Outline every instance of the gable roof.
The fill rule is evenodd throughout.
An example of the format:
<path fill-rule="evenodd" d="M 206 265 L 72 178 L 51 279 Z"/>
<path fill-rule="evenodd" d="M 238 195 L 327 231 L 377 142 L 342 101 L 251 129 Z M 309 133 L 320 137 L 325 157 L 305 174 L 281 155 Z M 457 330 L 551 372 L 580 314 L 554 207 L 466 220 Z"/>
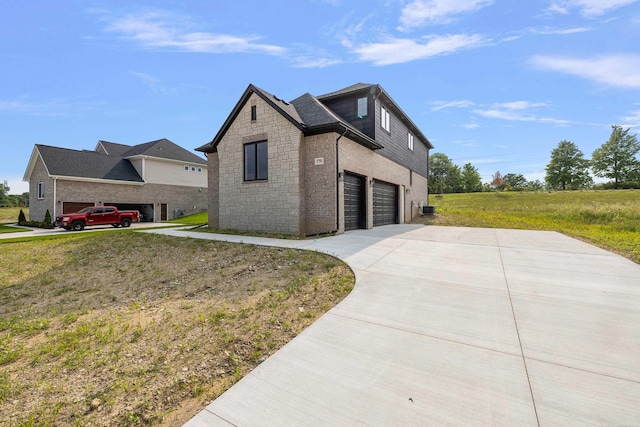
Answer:
<path fill-rule="evenodd" d="M 250 84 L 212 141 L 195 150 L 207 153 L 216 152 L 218 145 L 252 94 L 256 94 L 306 135 L 311 135 L 333 131 L 344 134 L 359 143 L 371 149 L 379 149 L 384 147 L 336 115 L 329 109 L 308 93 L 290 102 L 285 101 L 255 86 Z"/>
<path fill-rule="evenodd" d="M 69 149 L 39 144 L 35 145 L 23 179 L 28 182 L 37 158 L 41 158 L 47 171 L 50 176 L 84 180 L 110 180 L 134 183 L 145 183 L 130 160 L 146 157 L 157 159 L 164 159 L 175 162 L 182 163 L 198 164 L 206 167 L 207 161 L 166 139 L 161 139 L 133 146 L 103 141 L 99 141 L 94 151 Z"/>
<path fill-rule="evenodd" d="M 179 146 L 167 139 L 161 139 L 133 146 L 119 155 L 125 158 L 134 158 L 144 156 L 199 164 L 206 165 L 206 160 L 187 150 Z"/>
<path fill-rule="evenodd" d="M 416 137 L 426 145 L 430 149 L 435 148 L 428 139 L 413 122 L 409 117 L 380 85 L 363 83 L 360 82 L 337 91 L 315 97 L 322 102 L 328 101 L 348 95 L 354 95 L 358 93 L 367 94 L 371 94 L 383 100 L 387 106 L 391 109 L 395 116 L 399 118 Z"/>
<path fill-rule="evenodd" d="M 31 163 L 35 160 L 33 155 L 39 155 L 43 162 L 50 176 L 109 180 L 133 182 L 143 182 L 143 180 L 130 162 L 121 157 L 108 155 L 88 150 L 75 150 L 44 145 L 36 144 L 30 165 L 25 176 L 30 175 Z"/>
<path fill-rule="evenodd" d="M 101 147 L 105 154 L 117 156 L 121 156 L 123 153 L 132 148 L 130 145 L 121 144 L 105 141 L 99 140 L 94 151 L 99 152 Z"/>

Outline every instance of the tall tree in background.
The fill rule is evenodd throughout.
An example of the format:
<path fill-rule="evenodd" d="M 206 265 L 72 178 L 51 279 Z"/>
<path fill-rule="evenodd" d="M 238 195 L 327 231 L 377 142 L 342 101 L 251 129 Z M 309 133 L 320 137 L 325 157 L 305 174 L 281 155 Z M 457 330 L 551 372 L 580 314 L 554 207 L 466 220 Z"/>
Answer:
<path fill-rule="evenodd" d="M 450 159 L 443 153 L 434 153 L 429 158 L 429 173 L 428 182 L 429 192 L 433 194 L 452 193 L 462 191 L 462 180 L 460 168 L 452 163 Z"/>
<path fill-rule="evenodd" d="M 584 158 L 583 154 L 573 142 L 564 140 L 551 152 L 551 159 L 549 163 L 546 167 L 546 173 L 545 180 L 549 188 L 565 190 L 570 189 L 577 189 L 589 187 L 593 182 L 588 172 L 589 161 Z"/>
<path fill-rule="evenodd" d="M 521 174 L 508 173 L 502 177 L 503 183 L 503 189 L 513 191 L 524 191 L 527 187 L 527 181 L 525 177 Z"/>
<path fill-rule="evenodd" d="M 640 178 L 640 162 L 636 157 L 640 149 L 640 143 L 638 142 L 635 134 L 629 135 L 630 128 L 624 130 L 621 126 L 613 125 L 610 139 L 592 153 L 592 170 L 596 176 L 606 178 L 612 179 L 614 183 L 614 188 L 618 188 L 620 184 L 632 182 Z"/>
<path fill-rule="evenodd" d="M 8 192 L 10 189 L 8 185 L 8 182 L 6 180 L 2 183 L 0 183 L 0 207 L 2 207 L 13 206 L 9 203 L 9 199 L 7 196 Z"/>
<path fill-rule="evenodd" d="M 472 192 L 477 192 L 482 190 L 482 183 L 481 178 L 477 169 L 471 163 L 467 163 L 462 167 L 461 179 L 463 191 L 467 193 Z"/>
<path fill-rule="evenodd" d="M 490 184 L 494 189 L 498 191 L 502 191 L 504 188 L 505 184 L 501 174 L 498 170 L 496 173 L 492 175 L 492 180 Z"/>

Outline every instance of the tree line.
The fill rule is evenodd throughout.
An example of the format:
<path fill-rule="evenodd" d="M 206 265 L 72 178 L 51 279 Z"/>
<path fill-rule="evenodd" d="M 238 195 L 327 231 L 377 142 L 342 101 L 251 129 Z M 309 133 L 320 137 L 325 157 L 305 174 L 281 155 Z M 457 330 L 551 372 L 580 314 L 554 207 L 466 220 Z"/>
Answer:
<path fill-rule="evenodd" d="M 467 163 L 461 168 L 453 163 L 445 154 L 435 153 L 430 156 L 429 175 L 428 179 L 429 192 L 433 194 L 488 191 L 507 191 L 572 190 L 594 188 L 640 188 L 640 161 L 638 157 L 640 145 L 635 134 L 631 134 L 629 130 L 613 124 L 610 139 L 592 153 L 591 159 L 586 159 L 580 149 L 572 141 L 562 140 L 551 153 L 551 159 L 547 166 L 544 183 L 539 180 L 529 181 L 521 174 L 509 173 L 502 175 L 499 171 L 492 175 L 491 183 L 483 183 L 477 169 L 471 163 Z M 607 183 L 595 185 L 592 176 L 610 179 Z"/>
<path fill-rule="evenodd" d="M 10 188 L 6 180 L 2 183 L 0 183 L 0 207 L 27 207 L 29 204 L 29 194 L 30 193 L 26 192 L 20 195 L 9 195 Z"/>

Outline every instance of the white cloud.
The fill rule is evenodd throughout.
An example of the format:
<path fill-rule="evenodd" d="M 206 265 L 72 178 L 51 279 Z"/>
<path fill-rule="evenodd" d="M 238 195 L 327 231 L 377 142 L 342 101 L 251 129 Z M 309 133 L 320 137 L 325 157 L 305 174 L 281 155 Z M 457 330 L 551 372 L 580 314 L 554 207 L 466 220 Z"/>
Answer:
<path fill-rule="evenodd" d="M 97 105 L 97 103 L 90 102 L 73 99 L 59 99 L 45 100 L 38 102 L 30 102 L 28 97 L 17 101 L 13 100 L 10 101 L 0 100 L 0 114 L 24 114 L 34 116 L 43 116 L 56 117 L 70 115 L 80 113 Z"/>
<path fill-rule="evenodd" d="M 162 94 L 172 94 L 176 92 L 173 88 L 171 88 L 164 83 L 161 79 L 145 73 L 130 71 L 130 74 L 140 79 L 152 92 Z"/>
<path fill-rule="evenodd" d="M 616 9 L 625 6 L 635 3 L 638 0 L 561 0 L 557 1 L 553 1 L 546 11 L 552 13 L 568 14 L 573 9 L 578 9 L 583 16 L 588 17 L 596 17 L 602 15 L 610 10 Z"/>
<path fill-rule="evenodd" d="M 433 36 L 426 38 L 425 42 L 408 39 L 390 38 L 384 42 L 361 45 L 353 49 L 361 61 L 371 62 L 375 65 L 386 65 L 402 63 L 423 59 L 435 56 L 449 54 L 460 50 L 474 48 L 486 43 L 483 37 L 479 35 L 462 35 Z"/>
<path fill-rule="evenodd" d="M 489 107 L 484 109 L 476 109 L 472 112 L 484 118 L 497 119 L 511 121 L 550 123 L 560 125 L 568 125 L 570 122 L 566 120 L 537 116 L 529 111 L 533 109 L 546 106 L 547 103 L 523 101 L 513 101 L 515 102 L 495 103 Z"/>
<path fill-rule="evenodd" d="M 640 88 L 640 55 L 609 55 L 599 57 L 582 59 L 578 58 L 551 56 L 537 56 L 532 58 L 531 63 L 538 68 L 555 71 L 575 76 L 605 84 L 609 86 L 627 88 Z"/>
<path fill-rule="evenodd" d="M 159 11 L 152 11 L 139 14 L 132 14 L 112 20 L 106 31 L 122 34 L 124 38 L 132 40 L 147 48 L 164 49 L 173 49 L 179 51 L 207 53 L 260 53 L 274 55 L 281 55 L 287 52 L 285 48 L 274 45 L 257 43 L 260 37 L 254 36 L 247 36 L 243 37 L 225 34 L 218 34 L 207 32 L 189 31 L 189 26 L 183 18 Z"/>
<path fill-rule="evenodd" d="M 466 108 L 476 105 L 472 101 L 466 100 L 462 100 L 460 101 L 434 101 L 430 103 L 435 106 L 433 106 L 430 111 L 433 112 L 451 108 Z"/>
<path fill-rule="evenodd" d="M 426 24 L 446 24 L 452 20 L 452 16 L 463 13 L 473 12 L 492 4 L 494 0 L 414 0 L 403 8 L 400 16 L 401 29 L 407 29 L 422 26 Z"/>
<path fill-rule="evenodd" d="M 640 128 L 640 110 L 636 110 L 638 111 L 631 112 L 629 116 L 624 116 L 619 119 L 624 123 L 620 125 L 624 128 Z"/>

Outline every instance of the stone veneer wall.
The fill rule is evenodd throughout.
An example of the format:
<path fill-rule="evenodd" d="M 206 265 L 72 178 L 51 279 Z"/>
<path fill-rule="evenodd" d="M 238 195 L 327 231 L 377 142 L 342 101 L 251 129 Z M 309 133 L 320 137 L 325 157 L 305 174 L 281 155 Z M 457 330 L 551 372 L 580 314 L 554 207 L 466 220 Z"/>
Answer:
<path fill-rule="evenodd" d="M 229 128 L 218 146 L 218 193 L 219 228 L 224 229 L 253 230 L 299 234 L 303 232 L 304 209 L 303 188 L 304 175 L 300 165 L 302 154 L 300 150 L 302 135 L 298 128 L 286 119 L 256 94 L 252 94 Z M 244 144 L 263 140 L 268 140 L 268 180 L 244 182 Z M 251 121 L 251 108 L 256 105 L 257 120 Z M 212 166 L 208 173 L 216 175 Z"/>
<path fill-rule="evenodd" d="M 208 224 L 210 228 L 218 229 L 220 226 L 219 199 L 220 190 L 219 183 L 219 159 L 217 151 L 216 153 L 209 153 L 207 157 L 208 159 Z"/>
<path fill-rule="evenodd" d="M 48 174 L 41 159 L 38 157 L 34 166 L 31 176 L 29 187 L 29 220 L 36 221 L 43 221 L 45 216 L 46 211 L 48 208 L 53 219 L 54 215 L 54 188 L 53 179 L 49 178 Z M 38 199 L 38 182 L 44 182 L 45 188 L 45 199 Z"/>

